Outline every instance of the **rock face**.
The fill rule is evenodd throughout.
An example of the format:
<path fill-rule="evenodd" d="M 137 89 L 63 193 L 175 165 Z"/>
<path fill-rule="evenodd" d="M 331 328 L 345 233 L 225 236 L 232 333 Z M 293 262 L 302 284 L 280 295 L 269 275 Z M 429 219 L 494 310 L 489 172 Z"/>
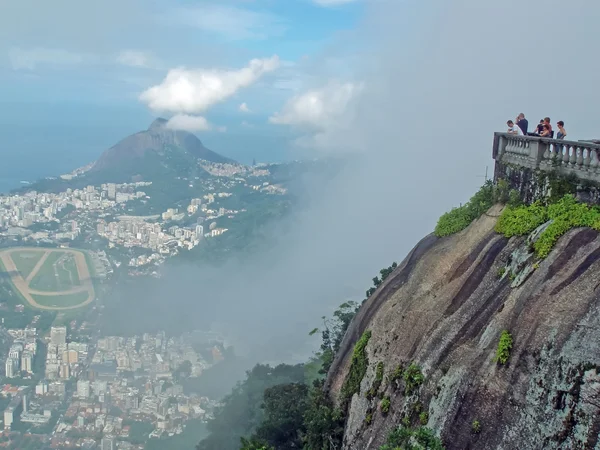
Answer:
<path fill-rule="evenodd" d="M 430 235 L 423 239 L 362 307 L 350 327 L 329 373 L 326 386 L 334 400 L 338 399 L 349 369 L 354 345 L 365 330 L 371 330 L 371 337 L 366 348 L 369 364 L 358 394 L 354 395 L 349 405 L 343 447 L 356 450 L 379 449 L 392 429 L 401 425 L 417 427 L 424 422 L 441 437 L 446 449 L 599 449 L 600 426 L 600 236 L 591 229 L 574 229 L 562 237 L 552 252 L 516 287 L 511 287 L 511 280 L 502 274 L 525 243 L 525 238 L 505 239 L 493 230 L 501 207 L 495 207 L 462 232 L 440 240 Z M 388 376 L 399 366 L 407 367 L 411 363 L 419 364 L 425 377 L 424 383 L 410 394 L 405 392 L 404 381 L 390 383 Z M 514 340 L 508 364 L 502 365 L 494 360 L 502 330 L 508 330 Z M 365 394 L 374 383 L 378 363 L 383 363 L 384 375 L 378 397 L 369 400 Z M 383 396 L 389 396 L 391 405 L 386 415 L 378 407 Z"/>
<path fill-rule="evenodd" d="M 167 120 L 158 118 L 152 122 L 148 129 L 129 136 L 122 140 L 112 147 L 104 152 L 94 165 L 91 171 L 100 171 L 134 163 L 150 154 L 160 154 L 167 146 L 179 149 L 184 153 L 192 157 L 218 163 L 227 163 L 232 161 L 206 148 L 194 134 L 184 131 L 166 128 Z"/>

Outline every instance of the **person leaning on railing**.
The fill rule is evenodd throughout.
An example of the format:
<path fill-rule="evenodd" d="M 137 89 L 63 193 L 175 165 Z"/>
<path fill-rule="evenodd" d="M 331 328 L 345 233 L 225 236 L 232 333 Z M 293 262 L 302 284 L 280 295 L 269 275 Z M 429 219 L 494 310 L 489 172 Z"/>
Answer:
<path fill-rule="evenodd" d="M 557 133 L 557 139 L 564 139 L 567 135 L 567 133 L 564 127 L 564 121 L 559 121 L 558 120 L 557 125 L 559 131 Z"/>
<path fill-rule="evenodd" d="M 515 124 L 512 120 L 508 120 L 507 122 L 508 128 L 507 133 L 510 134 L 518 135 L 522 136 L 523 134 L 523 132 L 519 126 L 515 125 Z"/>

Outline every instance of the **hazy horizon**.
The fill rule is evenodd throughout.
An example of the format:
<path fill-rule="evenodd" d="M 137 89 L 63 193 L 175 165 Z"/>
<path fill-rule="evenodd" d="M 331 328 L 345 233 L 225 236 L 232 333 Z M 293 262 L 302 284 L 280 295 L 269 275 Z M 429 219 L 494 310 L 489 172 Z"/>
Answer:
<path fill-rule="evenodd" d="M 343 300 L 348 284 L 366 290 L 377 270 L 403 258 L 419 239 L 432 231 L 441 213 L 467 200 L 482 183 L 487 166 L 492 175 L 491 149 L 494 131 L 504 131 L 506 121 L 524 111 L 532 126 L 542 117 L 565 121 L 570 140 L 600 137 L 596 116 L 595 43 L 585 35 L 597 21 L 600 3 L 576 0 L 566 5 L 555 0 L 546 1 L 544 18 L 539 17 L 539 6 L 514 0 L 491 4 L 473 0 L 420 2 L 391 0 L 256 2 L 229 1 L 216 7 L 208 2 L 103 2 L 102 8 L 69 0 L 39 11 L 45 22 L 25 20 L 31 0 L 12 4 L 0 20 L 0 51 L 7 57 L 2 60 L 0 97 L 21 107 L 10 124 L 11 110 L 4 108 L 3 123 L 30 133 L 15 132 L 12 143 L 3 142 L 2 157 L 11 161 L 10 174 L 20 174 L 21 163 L 42 174 L 54 160 L 75 168 L 129 133 L 146 128 L 153 116 L 164 115 L 176 126 L 198 132 L 207 147 L 245 162 L 301 154 L 353 156 L 353 161 L 322 191 L 305 188 L 311 204 L 288 220 L 293 225 L 282 232 L 274 224 L 273 235 L 282 235 L 284 243 L 274 255 L 261 255 L 245 266 L 234 260 L 219 274 L 199 273 L 189 266 L 165 278 L 181 291 L 178 306 L 180 315 L 203 315 L 203 309 L 214 311 L 214 321 L 233 328 L 247 346 L 267 349 L 270 343 L 292 350 L 308 339 L 299 330 L 310 330 L 320 318 Z M 51 150 L 35 148 L 49 136 L 26 107 L 37 102 L 50 106 L 40 119 L 52 117 L 55 124 L 78 123 L 86 138 L 60 131 Z M 126 112 L 121 116 L 82 114 L 75 106 L 83 100 L 88 104 Z M 202 278 L 222 280 L 216 296 L 198 296 L 198 282 Z M 164 304 L 164 294 L 147 292 L 151 304 Z M 538 54 L 541 39 L 548 53 Z M 78 138 L 86 142 L 83 149 L 77 147 Z M 85 18 L 96 17 L 100 27 Z"/>

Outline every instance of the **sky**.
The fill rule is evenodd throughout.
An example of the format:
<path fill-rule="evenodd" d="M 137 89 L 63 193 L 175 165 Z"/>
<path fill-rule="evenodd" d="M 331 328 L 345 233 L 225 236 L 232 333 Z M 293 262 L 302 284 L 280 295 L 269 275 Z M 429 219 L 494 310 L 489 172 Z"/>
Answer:
<path fill-rule="evenodd" d="M 600 138 L 597 42 L 592 32 L 600 19 L 600 3 L 595 0 L 546 1 L 542 12 L 536 2 L 463 0 L 361 0 L 350 1 L 276 0 L 219 1 L 107 0 L 103 2 L 4 0 L 0 8 L 0 131 L 3 136 L 0 158 L 12 158 L 11 173 L 19 170 L 25 157 L 29 166 L 48 167 L 48 161 L 61 161 L 62 167 L 87 162 L 124 135 L 145 128 L 158 115 L 170 119 L 170 126 L 194 130 L 209 148 L 247 162 L 253 158 L 275 160 L 306 156 L 352 156 L 350 165 L 324 191 L 314 192 L 306 185 L 312 206 L 294 217 L 292 227 L 280 232 L 286 245 L 274 255 L 260 255 L 242 267 L 233 262 L 226 272 L 199 274 L 186 267 L 165 278 L 165 291 L 198 292 L 199 285 L 221 286 L 213 296 L 182 295 L 181 311 L 213 311 L 214 317 L 239 331 L 239 338 L 248 345 L 269 347 L 275 341 L 281 346 L 315 326 L 317 319 L 345 299 L 349 283 L 364 292 L 379 269 L 403 258 L 419 239 L 431 231 L 441 213 L 469 199 L 493 168 L 491 157 L 493 131 L 505 131 L 507 121 L 523 111 L 532 124 L 545 116 L 564 121 L 570 139 Z M 158 292 L 151 300 L 158 306 L 162 299 Z M 258 308 L 265 312 L 258 318 L 251 315 Z"/>
<path fill-rule="evenodd" d="M 361 20 L 365 5 L 360 1 L 326 0 L 227 0 L 218 2 L 198 0 L 110 0 L 99 2 L 22 0 L 3 0 L 0 5 L 0 97 L 3 106 L 0 121 L 18 135 L 24 127 L 49 126 L 64 134 L 76 128 L 87 128 L 90 136 L 97 134 L 90 128 L 102 124 L 105 138 L 82 139 L 81 157 L 74 162 L 87 162 L 97 156 L 98 150 L 131 133 L 147 127 L 153 117 L 165 116 L 178 126 L 199 133 L 205 142 L 221 146 L 217 150 L 245 160 L 252 157 L 235 150 L 248 136 L 269 147 L 259 158 L 275 160 L 287 158 L 286 148 L 276 136 L 294 134 L 290 131 L 270 123 L 269 118 L 293 95 L 313 86 L 314 78 L 321 70 L 321 56 L 342 43 L 343 36 Z M 69 152 L 70 145 L 59 140 L 50 150 L 57 159 Z M 23 148 L 33 144 L 14 142 Z M 228 136 L 220 136 L 227 129 Z"/>

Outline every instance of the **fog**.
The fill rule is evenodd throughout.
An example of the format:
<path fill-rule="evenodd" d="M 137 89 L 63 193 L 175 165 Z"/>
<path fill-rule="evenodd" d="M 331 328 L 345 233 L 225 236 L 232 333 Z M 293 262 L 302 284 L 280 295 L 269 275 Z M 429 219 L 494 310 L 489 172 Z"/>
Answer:
<path fill-rule="evenodd" d="M 284 226 L 277 224 L 270 230 L 280 243 L 273 251 L 257 254 L 242 262 L 233 259 L 220 269 L 199 269 L 185 265 L 166 271 L 158 291 L 129 293 L 149 306 L 138 320 L 174 320 L 183 326 L 211 326 L 225 331 L 237 350 L 257 361 L 293 361 L 307 357 L 315 343 L 306 334 L 346 298 L 361 300 L 374 275 L 393 261 L 400 262 L 419 239 L 432 232 L 439 214 L 467 200 L 483 182 L 487 165 L 492 176 L 491 149 L 494 131 L 504 131 L 506 121 L 524 111 L 532 126 L 543 116 L 565 121 L 570 139 L 598 138 L 596 106 L 600 95 L 596 85 L 598 40 L 591 32 L 599 19 L 600 5 L 593 1 L 575 1 L 565 4 L 552 0 L 541 5 L 522 1 L 484 2 L 474 0 L 428 1 L 374 1 L 367 4 L 367 15 L 359 30 L 344 38 L 344 55 L 351 54 L 354 74 L 365 86 L 340 125 L 324 133 L 318 150 L 324 156 L 348 152 L 349 160 L 343 171 L 322 190 L 306 183 L 308 207 L 295 212 Z M 322 59 L 333 58 L 336 54 L 323 54 Z M 357 53 L 347 50 L 355 45 Z"/>

